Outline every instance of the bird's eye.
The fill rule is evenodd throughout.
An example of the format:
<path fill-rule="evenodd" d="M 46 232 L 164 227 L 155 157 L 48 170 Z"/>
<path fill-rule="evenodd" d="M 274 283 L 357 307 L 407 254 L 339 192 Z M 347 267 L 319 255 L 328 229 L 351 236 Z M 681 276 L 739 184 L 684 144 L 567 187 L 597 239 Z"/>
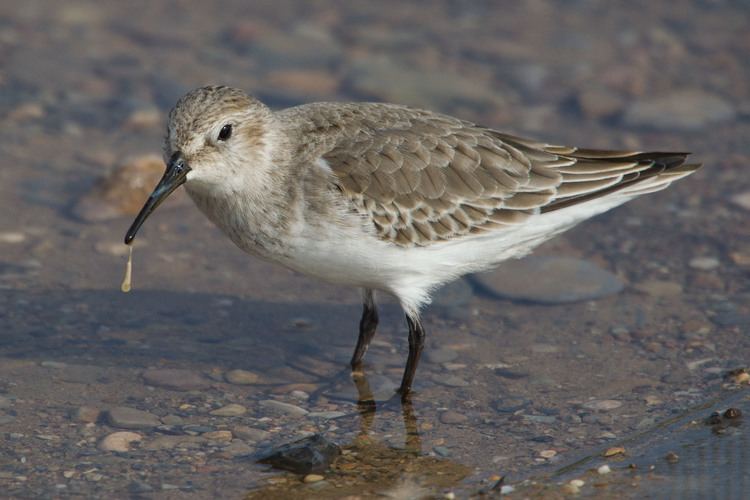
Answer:
<path fill-rule="evenodd" d="M 229 139 L 231 137 L 233 128 L 231 124 L 227 124 L 222 127 L 222 128 L 219 133 L 218 138 L 219 141 L 225 141 Z"/>

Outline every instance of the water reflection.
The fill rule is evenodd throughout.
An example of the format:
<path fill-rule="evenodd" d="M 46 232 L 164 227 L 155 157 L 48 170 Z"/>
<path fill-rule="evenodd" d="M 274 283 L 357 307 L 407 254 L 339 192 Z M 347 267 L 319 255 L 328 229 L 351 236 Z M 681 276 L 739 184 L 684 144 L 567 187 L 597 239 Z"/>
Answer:
<path fill-rule="evenodd" d="M 326 479 L 309 485 L 299 480 L 299 476 L 289 475 L 281 478 L 275 477 L 268 486 L 252 491 L 247 495 L 247 499 L 302 497 L 310 496 L 325 498 L 334 496 L 338 498 L 354 495 L 363 497 L 376 496 L 395 498 L 420 498 L 449 491 L 470 474 L 470 468 L 445 458 L 424 455 L 417 416 L 411 400 L 402 401 L 398 393 L 386 401 L 378 401 L 371 388 L 370 379 L 362 369 L 351 372 L 351 382 L 357 391 L 356 412 L 358 431 L 351 443 L 341 445 L 342 454 L 324 475 Z M 390 434 L 379 431 L 375 427 L 378 420 L 385 422 L 398 418 L 398 413 L 403 424 L 404 432 L 403 447 L 385 441 Z"/>

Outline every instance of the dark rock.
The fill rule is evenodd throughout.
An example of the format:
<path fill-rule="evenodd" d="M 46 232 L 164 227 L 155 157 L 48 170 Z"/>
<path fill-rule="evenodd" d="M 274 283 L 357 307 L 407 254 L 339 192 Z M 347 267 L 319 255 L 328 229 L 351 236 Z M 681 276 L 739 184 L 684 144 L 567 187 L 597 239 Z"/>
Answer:
<path fill-rule="evenodd" d="M 615 275 L 586 261 L 565 257 L 532 256 L 519 260 L 509 261 L 496 271 L 472 276 L 472 280 L 480 291 L 495 297 L 520 301 L 545 304 L 561 304 L 602 298 L 620 292 L 624 286 L 623 282 Z"/>
<path fill-rule="evenodd" d="M 280 446 L 258 460 L 258 462 L 271 465 L 276 468 L 286 470 L 298 474 L 320 473 L 325 471 L 341 452 L 339 447 L 321 435 L 317 434 Z"/>

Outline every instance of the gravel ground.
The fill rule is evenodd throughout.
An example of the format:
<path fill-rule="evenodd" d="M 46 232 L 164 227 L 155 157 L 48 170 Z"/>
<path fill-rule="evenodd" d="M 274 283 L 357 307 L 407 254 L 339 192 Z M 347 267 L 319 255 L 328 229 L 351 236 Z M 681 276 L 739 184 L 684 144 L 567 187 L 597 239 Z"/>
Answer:
<path fill-rule="evenodd" d="M 119 2 L 33 2 L 0 4 L 0 445 L 0 489 L 9 497 L 249 498 L 466 495 L 515 489 L 521 497 L 532 479 L 550 499 L 574 492 L 549 474 L 647 431 L 661 439 L 678 432 L 662 423 L 711 411 L 701 406 L 745 386 L 722 378 L 730 370 L 750 365 L 750 225 L 750 178 L 744 173 L 750 156 L 750 9 L 740 1 L 610 2 L 541 0 L 502 6 L 492 2 L 221 2 L 187 1 L 132 5 Z M 316 100 L 383 100 L 427 107 L 514 133 L 586 147 L 689 150 L 706 166 L 691 178 L 586 223 L 539 249 L 538 259 L 459 282 L 442 291 L 426 314 L 427 350 L 418 374 L 413 408 L 378 403 L 377 411 L 355 404 L 365 381 L 377 401 L 389 399 L 406 358 L 406 332 L 397 306 L 385 298 L 381 327 L 366 360 L 365 378 L 353 381 L 345 369 L 355 342 L 360 293 L 321 283 L 241 254 L 182 195 L 169 200 L 141 231 L 134 253 L 133 293 L 118 292 L 127 252 L 120 239 L 163 167 L 158 161 L 166 112 L 183 91 L 209 82 L 243 87 L 276 108 Z M 339 445 L 342 454 L 322 473 L 279 472 L 255 460 L 276 447 L 316 433 Z M 614 462 L 612 475 L 586 476 L 581 495 L 602 495 L 591 483 L 608 484 L 608 493 L 619 497 L 654 491 L 655 478 L 640 469 L 625 478 Z M 508 287 L 511 278 L 540 287 Z"/>

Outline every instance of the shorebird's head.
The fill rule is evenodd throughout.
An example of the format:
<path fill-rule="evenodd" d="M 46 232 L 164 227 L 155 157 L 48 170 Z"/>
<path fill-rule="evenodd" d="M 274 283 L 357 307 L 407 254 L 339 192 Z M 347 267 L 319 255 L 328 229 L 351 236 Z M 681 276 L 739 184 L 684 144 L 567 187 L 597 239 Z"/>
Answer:
<path fill-rule="evenodd" d="M 125 243 L 130 245 L 143 221 L 176 189 L 184 183 L 190 194 L 220 190 L 230 190 L 235 186 L 256 186 L 261 190 L 271 167 L 268 156 L 271 129 L 272 113 L 267 107 L 241 90 L 222 86 L 209 86 L 193 90 L 182 97 L 170 112 L 164 146 L 164 157 L 167 167 L 165 173 L 126 234 Z"/>

